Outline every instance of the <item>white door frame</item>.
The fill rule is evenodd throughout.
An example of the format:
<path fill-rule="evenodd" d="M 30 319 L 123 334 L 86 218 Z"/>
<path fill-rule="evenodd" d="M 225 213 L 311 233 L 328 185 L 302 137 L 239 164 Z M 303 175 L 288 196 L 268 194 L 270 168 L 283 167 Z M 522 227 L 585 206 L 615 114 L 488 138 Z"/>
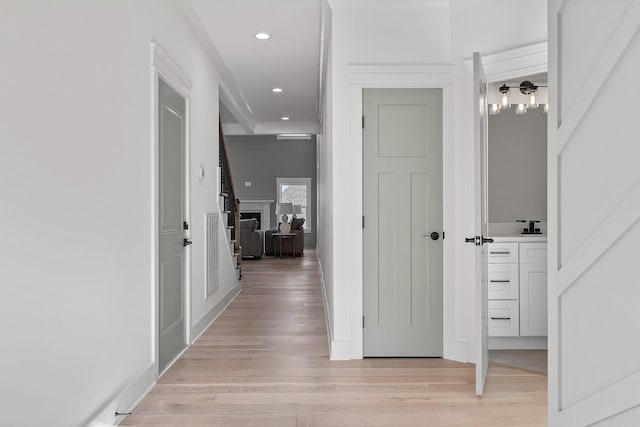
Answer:
<path fill-rule="evenodd" d="M 159 209 L 159 189 L 158 174 L 159 168 L 158 101 L 158 85 L 160 77 L 168 84 L 181 96 L 185 99 L 186 121 L 184 155 L 184 218 L 191 225 L 190 210 L 190 100 L 191 82 L 187 75 L 172 57 L 156 43 L 151 43 L 151 109 L 152 163 L 151 168 L 153 176 L 151 180 L 152 184 L 151 226 L 152 240 L 152 287 L 151 292 L 153 333 L 151 338 L 152 342 L 152 359 L 155 365 L 156 377 L 161 375 L 178 359 L 179 355 L 160 373 L 159 362 L 159 344 L 158 340 L 159 322 L 159 309 L 158 304 L 159 282 L 158 272 L 159 262 L 159 243 L 158 239 L 159 229 L 158 219 Z M 191 326 L 191 252 L 188 245 L 185 252 L 184 295 L 183 295 L 185 319 L 185 348 L 180 355 L 189 347 Z"/>
<path fill-rule="evenodd" d="M 546 41 L 534 44 L 487 55 L 481 55 L 482 62 L 484 67 L 487 83 L 494 83 L 528 76 L 536 74 L 548 72 L 548 45 Z M 467 70 L 467 77 L 471 80 L 473 71 L 473 63 L 472 59 L 465 60 L 465 67 Z M 473 340 L 478 340 L 482 338 L 477 335 L 475 327 Z M 474 361 L 477 356 L 473 355 Z"/>
<path fill-rule="evenodd" d="M 453 127 L 454 68 L 450 65 L 351 65 L 349 69 L 349 105 L 350 139 L 349 151 L 351 178 L 347 184 L 350 197 L 348 210 L 350 216 L 361 217 L 363 213 L 363 156 L 361 119 L 363 114 L 363 88 L 439 88 L 443 90 L 443 231 L 452 230 L 453 218 Z M 350 269 L 347 281 L 350 285 L 349 293 L 350 347 L 349 351 L 351 359 L 363 359 L 363 332 L 362 327 L 363 305 L 363 231 L 359 226 L 349 229 L 350 236 L 348 240 L 356 243 L 350 252 Z M 449 265 L 453 255 L 453 238 L 443 240 L 443 357 L 447 358 L 450 353 L 449 344 L 453 338 L 453 266 Z"/>

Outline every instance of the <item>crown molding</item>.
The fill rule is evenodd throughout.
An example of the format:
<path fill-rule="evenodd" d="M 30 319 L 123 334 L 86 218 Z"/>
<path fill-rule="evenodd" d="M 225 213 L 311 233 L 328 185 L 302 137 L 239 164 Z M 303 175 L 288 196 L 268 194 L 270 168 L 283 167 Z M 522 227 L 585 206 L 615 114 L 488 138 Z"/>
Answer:
<path fill-rule="evenodd" d="M 343 9 L 358 9 L 365 8 L 370 9 L 374 8 L 379 9 L 387 9 L 412 8 L 428 6 L 434 4 L 443 5 L 448 4 L 448 0 L 327 0 L 331 8 L 336 10 Z"/>
<path fill-rule="evenodd" d="M 292 133 L 301 133 L 318 134 L 320 131 L 319 123 L 309 122 L 258 122 L 254 129 L 255 134 L 269 134 Z"/>
<path fill-rule="evenodd" d="M 217 71 L 219 79 L 220 95 L 220 99 L 247 132 L 252 133 L 256 125 L 256 120 L 253 112 L 244 95 L 238 86 L 207 31 L 194 8 L 190 0 L 186 1 L 178 2 L 179 8 L 185 18 L 191 27 L 204 50 Z"/>
<path fill-rule="evenodd" d="M 537 43 L 482 56 L 481 57 L 488 83 L 535 74 L 544 73 L 548 71 L 548 43 L 545 41 Z M 468 76 L 471 76 L 473 68 L 473 63 L 472 59 L 466 59 L 464 63 Z"/>

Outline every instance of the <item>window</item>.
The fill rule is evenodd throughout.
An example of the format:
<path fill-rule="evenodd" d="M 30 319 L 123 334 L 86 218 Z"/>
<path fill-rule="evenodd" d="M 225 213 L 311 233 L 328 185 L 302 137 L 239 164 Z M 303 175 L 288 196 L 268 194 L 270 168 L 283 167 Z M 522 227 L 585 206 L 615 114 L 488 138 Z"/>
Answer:
<path fill-rule="evenodd" d="M 312 222 L 313 214 L 311 211 L 311 178 L 276 178 L 277 190 L 277 198 L 279 203 L 291 203 L 295 205 L 300 205 L 302 213 L 297 215 L 298 218 L 304 218 L 305 222 L 303 227 L 305 232 L 310 233 L 312 229 Z"/>

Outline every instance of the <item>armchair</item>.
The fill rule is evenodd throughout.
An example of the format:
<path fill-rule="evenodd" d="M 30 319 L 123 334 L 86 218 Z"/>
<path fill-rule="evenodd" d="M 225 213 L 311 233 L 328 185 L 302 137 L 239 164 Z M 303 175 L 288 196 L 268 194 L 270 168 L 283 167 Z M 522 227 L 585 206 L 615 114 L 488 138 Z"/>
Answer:
<path fill-rule="evenodd" d="M 247 219 L 245 220 L 240 220 L 240 245 L 242 248 L 242 258 L 252 257 L 254 259 L 261 259 L 263 252 L 263 235 L 261 231 L 257 230 L 257 219 Z"/>

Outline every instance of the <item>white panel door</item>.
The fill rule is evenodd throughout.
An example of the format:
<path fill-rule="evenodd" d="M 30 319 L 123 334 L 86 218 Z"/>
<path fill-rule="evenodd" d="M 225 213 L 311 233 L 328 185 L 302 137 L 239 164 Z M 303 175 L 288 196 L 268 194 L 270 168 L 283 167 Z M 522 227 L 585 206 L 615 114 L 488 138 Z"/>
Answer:
<path fill-rule="evenodd" d="M 364 240 L 364 357 L 405 356 L 442 356 L 442 263 L 443 259 L 442 230 L 442 89 L 364 89 L 364 209 L 365 217 Z"/>
<path fill-rule="evenodd" d="M 475 317 L 476 367 L 476 394 L 482 396 L 488 370 L 489 357 L 488 344 L 488 264 L 487 243 L 492 243 L 491 239 L 485 239 L 488 229 L 487 220 L 488 216 L 487 197 L 487 162 L 488 140 L 487 81 L 479 52 L 474 52 L 473 57 L 474 126 L 475 176 L 475 237 L 467 240 L 475 240 L 475 258 L 476 280 L 475 305 L 476 313 Z M 512 256 L 513 250 L 506 252 L 508 257 Z"/>
<path fill-rule="evenodd" d="M 161 79 L 158 79 L 158 163 L 159 167 L 158 174 L 159 216 L 158 220 L 159 234 L 159 250 L 158 329 L 159 367 L 161 372 L 186 345 L 184 302 L 185 253 L 183 222 L 185 217 L 184 188 L 184 162 L 186 126 L 185 117 L 186 105 L 185 100 Z"/>
<path fill-rule="evenodd" d="M 549 426 L 640 426 L 640 259 L 638 245 L 640 238 L 640 139 L 638 131 L 640 88 L 640 0 L 549 0 L 549 77 L 550 93 L 548 165 L 549 227 L 548 245 L 549 339 Z"/>

